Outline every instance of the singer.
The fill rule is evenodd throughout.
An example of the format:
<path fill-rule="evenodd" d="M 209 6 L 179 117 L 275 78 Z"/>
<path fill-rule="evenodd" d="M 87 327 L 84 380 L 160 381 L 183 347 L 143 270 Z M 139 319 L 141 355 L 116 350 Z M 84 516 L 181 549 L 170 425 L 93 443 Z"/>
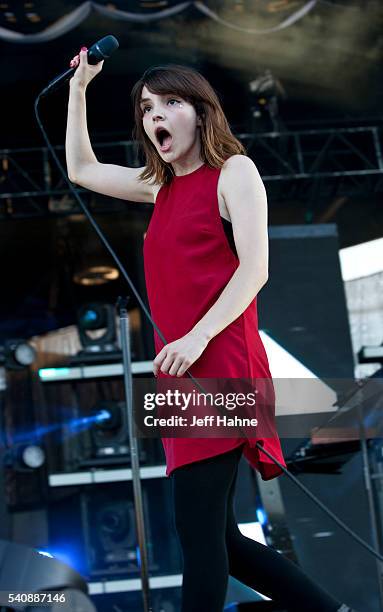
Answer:
<path fill-rule="evenodd" d="M 155 331 L 154 372 L 158 378 L 184 377 L 187 369 L 196 378 L 271 378 L 267 356 L 258 332 L 257 294 L 268 279 L 267 200 L 264 186 L 256 167 L 232 133 L 217 96 L 212 87 L 202 75 L 190 67 L 175 65 L 158 66 L 148 69 L 131 91 L 135 120 L 134 136 L 143 146 L 147 165 L 138 169 L 99 163 L 91 147 L 86 120 L 86 87 L 102 69 L 103 61 L 95 65 L 88 65 L 85 48 L 70 63 L 77 68 L 70 82 L 66 144 L 68 176 L 74 183 L 103 194 L 132 201 L 153 203 L 154 208 L 144 242 L 144 264 L 147 289 L 152 316 L 169 343 L 164 346 Z M 345 612 L 350 609 L 333 597 L 292 562 L 276 551 L 242 535 L 236 521 L 233 504 L 238 465 L 241 455 L 267 480 L 279 476 L 282 470 L 254 446 L 258 438 L 162 438 L 167 462 L 167 474 L 172 480 L 175 521 L 183 556 L 182 612 L 222 612 L 229 575 L 276 601 L 292 612 Z M 285 466 L 276 430 L 262 440 L 263 445 Z"/>

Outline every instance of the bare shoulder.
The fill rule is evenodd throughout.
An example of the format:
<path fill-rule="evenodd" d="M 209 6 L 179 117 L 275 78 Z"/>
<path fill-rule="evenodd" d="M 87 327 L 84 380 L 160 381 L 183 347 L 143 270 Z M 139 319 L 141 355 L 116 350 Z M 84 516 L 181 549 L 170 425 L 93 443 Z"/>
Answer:
<path fill-rule="evenodd" d="M 225 161 L 221 170 L 236 169 L 257 168 L 251 158 L 245 155 L 241 154 L 235 154 L 230 157 Z"/>
<path fill-rule="evenodd" d="M 226 160 L 222 167 L 222 173 L 224 176 L 228 176 L 232 177 L 238 175 L 242 177 L 247 176 L 259 176 L 259 173 L 255 164 L 251 158 L 245 155 L 241 154 L 235 154 Z"/>
<path fill-rule="evenodd" d="M 223 195 L 228 191 L 236 190 L 238 192 L 242 192 L 251 186 L 260 189 L 264 188 L 263 182 L 256 166 L 252 159 L 246 155 L 236 154 L 227 159 L 222 167 L 220 179 L 220 188 Z"/>

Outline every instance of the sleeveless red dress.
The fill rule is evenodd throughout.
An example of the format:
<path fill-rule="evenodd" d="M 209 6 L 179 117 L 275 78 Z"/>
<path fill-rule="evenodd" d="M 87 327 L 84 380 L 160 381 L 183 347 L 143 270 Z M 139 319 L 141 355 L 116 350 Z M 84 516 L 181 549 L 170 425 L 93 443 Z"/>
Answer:
<path fill-rule="evenodd" d="M 217 188 L 220 170 L 204 164 L 192 172 L 182 176 L 174 176 L 169 184 L 163 185 L 158 193 L 143 245 L 145 279 L 151 315 L 169 344 L 187 334 L 213 305 L 239 265 L 239 260 L 230 247 L 223 225 L 218 203 Z M 257 300 L 256 296 L 240 316 L 210 340 L 202 354 L 189 368 L 189 372 L 197 379 L 210 378 L 224 378 L 269 379 L 272 384 L 267 356 L 258 331 Z M 222 438 L 162 438 L 167 464 L 167 477 L 177 467 L 223 453 L 243 444 L 243 453 L 250 465 L 259 471 L 263 480 L 268 480 L 278 476 L 283 472 L 269 457 L 255 446 L 258 440 L 286 468 L 277 432 L 274 428 L 272 436 L 249 438 L 240 437 Z M 154 329 L 155 355 L 165 346 Z M 157 378 L 171 377 L 158 369 Z M 174 381 L 182 377 L 171 376 Z"/>

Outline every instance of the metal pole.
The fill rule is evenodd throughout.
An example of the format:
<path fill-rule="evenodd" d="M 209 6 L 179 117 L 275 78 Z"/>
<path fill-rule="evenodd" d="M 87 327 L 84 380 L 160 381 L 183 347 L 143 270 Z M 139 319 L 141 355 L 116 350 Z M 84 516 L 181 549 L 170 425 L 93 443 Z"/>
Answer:
<path fill-rule="evenodd" d="M 367 444 L 366 434 L 363 416 L 363 409 L 361 403 L 358 403 L 357 410 L 359 426 L 360 440 L 363 463 L 363 470 L 368 503 L 370 514 L 372 542 L 375 550 L 380 551 L 380 547 L 378 531 L 376 511 L 375 507 L 372 487 L 373 487 Z M 379 593 L 382 608 L 383 610 L 383 592 L 382 573 L 383 563 L 378 559 L 375 560 L 377 569 Z"/>
<path fill-rule="evenodd" d="M 129 297 L 119 297 L 117 303 L 117 308 L 119 312 L 120 320 L 121 345 L 122 349 L 127 418 L 128 426 L 130 455 L 132 475 L 134 502 L 136 528 L 140 557 L 140 569 L 144 612 L 152 612 L 150 600 L 150 589 L 148 571 L 148 559 L 143 510 L 141 482 L 140 475 L 137 437 L 134 436 L 132 379 L 131 362 L 129 318 L 127 308 Z"/>

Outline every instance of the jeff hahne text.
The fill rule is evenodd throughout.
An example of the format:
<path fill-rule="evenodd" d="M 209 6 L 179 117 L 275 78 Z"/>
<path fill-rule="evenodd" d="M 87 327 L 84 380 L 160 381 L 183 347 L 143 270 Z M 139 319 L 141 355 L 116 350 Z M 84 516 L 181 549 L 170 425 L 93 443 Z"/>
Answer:
<path fill-rule="evenodd" d="M 191 408 L 200 407 L 219 406 L 229 411 L 235 410 L 237 407 L 250 406 L 255 406 L 257 390 L 246 393 L 218 393 L 214 394 L 210 393 L 199 393 L 195 391 L 187 393 L 181 392 L 178 390 L 167 390 L 166 393 L 144 393 L 144 409 L 148 411 L 156 410 L 154 408 L 165 406 L 168 408 L 174 407 L 184 412 L 184 415 L 172 414 L 165 418 L 148 415 L 144 416 L 144 424 L 149 427 L 166 426 L 184 427 L 188 426 L 195 427 L 236 427 L 247 426 L 256 427 L 258 423 L 257 418 L 243 418 L 236 415 L 232 416 L 224 415 L 208 415 L 200 416 L 193 414 L 190 418 L 186 412 Z"/>

